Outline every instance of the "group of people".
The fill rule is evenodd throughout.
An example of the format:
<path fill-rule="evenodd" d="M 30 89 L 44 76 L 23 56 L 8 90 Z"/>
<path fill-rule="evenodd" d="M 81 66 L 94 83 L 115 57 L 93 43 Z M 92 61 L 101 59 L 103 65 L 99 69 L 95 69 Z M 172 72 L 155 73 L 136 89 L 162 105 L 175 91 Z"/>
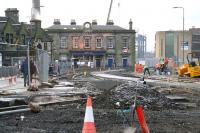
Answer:
<path fill-rule="evenodd" d="M 29 74 L 28 70 L 29 72 L 28 65 L 28 58 L 26 58 L 23 62 L 21 66 L 21 72 L 23 73 L 24 81 L 24 87 L 26 87 L 26 85 L 29 85 L 29 81 L 28 72 Z M 34 64 L 33 60 L 30 60 L 30 83 L 32 83 L 33 75 L 37 73 L 37 69 L 35 64 Z"/>
<path fill-rule="evenodd" d="M 49 66 L 49 75 L 55 75 L 53 74 L 57 75 L 60 75 L 60 62 L 57 60 L 56 59 L 54 65 L 52 62 Z"/>

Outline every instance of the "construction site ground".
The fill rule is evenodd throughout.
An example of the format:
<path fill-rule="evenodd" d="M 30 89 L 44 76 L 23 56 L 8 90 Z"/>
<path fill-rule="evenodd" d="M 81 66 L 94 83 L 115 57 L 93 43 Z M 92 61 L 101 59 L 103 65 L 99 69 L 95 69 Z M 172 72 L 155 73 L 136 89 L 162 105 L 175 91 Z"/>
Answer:
<path fill-rule="evenodd" d="M 31 103 L 39 105 L 39 110 L 37 113 L 29 110 L 27 111 L 15 113 L 5 113 L 0 112 L 0 133 L 7 133 L 17 132 L 24 133 L 79 133 L 82 131 L 84 120 L 87 96 L 89 95 L 93 97 L 93 105 L 94 117 L 97 133 L 132 133 L 135 127 L 137 133 L 141 132 L 140 126 L 137 118 L 137 114 L 131 109 L 131 105 L 133 105 L 135 97 L 137 97 L 137 103 L 142 105 L 148 127 L 151 133 L 200 133 L 200 83 L 198 78 L 193 79 L 187 78 L 179 78 L 174 75 L 164 75 L 160 76 L 156 75 L 152 75 L 149 77 L 145 77 L 146 85 L 139 81 L 141 74 L 136 74 L 129 71 L 119 70 L 117 71 L 107 71 L 87 73 L 87 76 L 82 72 L 77 73 L 71 77 L 69 76 L 57 80 L 59 84 L 56 85 L 52 88 L 47 87 L 41 88 L 37 91 L 28 91 L 7 95 L 1 95 L 1 98 L 14 98 L 15 100 L 12 105 L 25 105 Z M 12 102 L 1 104 L 1 108 L 6 107 L 8 104 L 10 107 Z"/>

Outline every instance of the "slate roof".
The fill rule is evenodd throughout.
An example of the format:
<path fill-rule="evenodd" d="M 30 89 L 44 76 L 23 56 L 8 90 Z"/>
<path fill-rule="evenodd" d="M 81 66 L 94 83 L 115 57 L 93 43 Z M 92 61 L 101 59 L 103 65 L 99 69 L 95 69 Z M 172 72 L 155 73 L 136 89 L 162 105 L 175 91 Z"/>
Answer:
<path fill-rule="evenodd" d="M 2 42 L 2 39 L 1 34 L 6 24 L 7 20 L 7 18 L 5 17 L 1 17 L 0 15 L 0 42 Z"/>
<path fill-rule="evenodd" d="M 124 32 L 122 31 L 127 32 L 133 32 L 132 30 L 128 30 L 119 26 L 115 25 L 92 25 L 91 28 L 92 31 L 103 32 Z M 71 32 L 75 31 L 73 32 L 79 31 L 83 31 L 84 29 L 83 25 L 53 25 L 45 29 L 48 31 L 62 30 Z"/>
<path fill-rule="evenodd" d="M 7 21 L 8 19 L 9 18 L 0 16 L 0 22 Z"/>
<path fill-rule="evenodd" d="M 2 32 L 5 26 L 8 19 L 7 17 L 1 17 L 0 15 L 0 32 Z"/>
<path fill-rule="evenodd" d="M 0 32 L 2 32 L 6 24 L 6 22 L 0 22 Z"/>

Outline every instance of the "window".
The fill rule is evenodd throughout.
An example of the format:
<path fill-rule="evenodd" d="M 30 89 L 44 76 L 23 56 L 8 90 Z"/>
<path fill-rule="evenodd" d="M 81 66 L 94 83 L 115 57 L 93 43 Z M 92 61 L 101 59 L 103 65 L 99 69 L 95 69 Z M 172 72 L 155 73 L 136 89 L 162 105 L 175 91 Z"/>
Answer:
<path fill-rule="evenodd" d="M 85 48 L 90 48 L 91 40 L 89 37 L 86 37 L 84 40 Z"/>
<path fill-rule="evenodd" d="M 25 35 L 23 33 L 21 36 L 21 44 L 24 45 L 25 45 L 26 41 L 25 43 Z"/>
<path fill-rule="evenodd" d="M 13 40 L 13 34 L 10 34 L 10 43 L 13 44 L 14 40 L 13 42 L 14 38 Z"/>
<path fill-rule="evenodd" d="M 128 48 L 128 38 L 122 38 L 122 44 L 123 48 Z"/>
<path fill-rule="evenodd" d="M 160 52 L 160 56 L 163 57 L 163 49 L 164 45 L 163 47 L 164 43 L 163 45 L 164 41 L 164 39 L 161 39 L 161 43 Z"/>
<path fill-rule="evenodd" d="M 73 37 L 73 48 L 78 48 L 79 46 L 79 38 L 77 37 Z"/>
<path fill-rule="evenodd" d="M 67 48 L 67 37 L 61 37 L 60 48 Z"/>
<path fill-rule="evenodd" d="M 3 43 L 5 38 L 4 35 L 4 34 L 1 34 L 2 38 Z"/>
<path fill-rule="evenodd" d="M 6 42 L 9 43 L 9 34 L 7 32 L 6 37 Z"/>
<path fill-rule="evenodd" d="M 2 67 L 2 53 L 0 53 L 0 67 Z"/>
<path fill-rule="evenodd" d="M 172 32 L 169 32 L 165 33 L 165 49 L 164 47 L 165 52 L 165 56 L 163 57 L 167 57 L 172 58 L 174 57 L 174 33 Z"/>
<path fill-rule="evenodd" d="M 47 43 L 45 41 L 44 46 L 44 50 L 47 50 Z"/>
<path fill-rule="evenodd" d="M 42 47 L 41 43 L 38 43 L 37 46 L 38 49 L 42 49 Z"/>
<path fill-rule="evenodd" d="M 96 41 L 96 46 L 97 48 L 101 48 L 102 46 L 102 39 L 101 38 L 97 38 Z"/>
<path fill-rule="evenodd" d="M 51 42 L 47 42 L 47 50 L 52 52 L 53 48 L 52 49 L 53 45 Z"/>
<path fill-rule="evenodd" d="M 107 41 L 107 47 L 109 48 L 113 48 L 113 38 L 108 38 Z"/>

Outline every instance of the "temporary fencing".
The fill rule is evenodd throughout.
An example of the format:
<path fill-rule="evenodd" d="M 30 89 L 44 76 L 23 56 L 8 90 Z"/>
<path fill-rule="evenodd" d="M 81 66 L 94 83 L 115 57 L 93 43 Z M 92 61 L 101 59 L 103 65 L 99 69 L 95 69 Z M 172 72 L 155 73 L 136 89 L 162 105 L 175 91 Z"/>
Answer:
<path fill-rule="evenodd" d="M 0 78 L 7 78 L 11 76 L 16 76 L 18 74 L 19 70 L 16 66 L 3 66 L 1 67 L 0 68 Z"/>
<path fill-rule="evenodd" d="M 135 64 L 135 71 L 134 69 L 135 73 L 142 73 L 143 72 L 143 68 L 142 64 Z"/>
<path fill-rule="evenodd" d="M 11 76 L 8 78 L 9 84 L 10 85 L 16 85 L 16 76 Z"/>
<path fill-rule="evenodd" d="M 0 77 L 1 83 L 5 84 L 6 86 L 6 84 L 10 86 L 13 85 L 15 85 L 17 80 L 17 75 L 19 71 L 19 69 L 18 68 L 14 66 L 10 66 L 6 67 L 7 66 L 3 66 L 1 67 L 0 68 Z"/>

